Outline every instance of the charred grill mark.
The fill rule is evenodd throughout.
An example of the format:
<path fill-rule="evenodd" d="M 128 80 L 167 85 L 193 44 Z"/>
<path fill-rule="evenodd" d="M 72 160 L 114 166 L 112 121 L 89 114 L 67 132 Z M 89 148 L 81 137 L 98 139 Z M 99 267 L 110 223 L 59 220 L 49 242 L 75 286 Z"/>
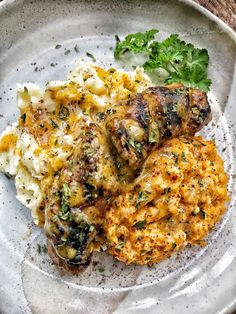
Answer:
<path fill-rule="evenodd" d="M 166 129 L 164 132 L 163 138 L 168 139 L 172 137 L 172 133 L 171 129 Z"/>
<path fill-rule="evenodd" d="M 190 109 L 190 100 L 189 93 L 187 93 L 183 96 L 185 101 L 184 101 L 186 109 L 186 111 L 187 113 Z"/>
<path fill-rule="evenodd" d="M 164 126 L 164 138 L 171 138 L 174 133 L 180 128 L 182 122 L 181 118 L 178 114 L 178 104 L 177 102 L 175 103 L 169 103 L 167 107 L 164 119 L 165 119 Z"/>
<path fill-rule="evenodd" d="M 150 117 L 149 116 L 148 111 L 148 107 L 147 103 L 143 97 L 142 94 L 138 94 L 134 101 L 133 102 L 131 109 L 127 112 L 127 118 L 130 118 L 135 120 L 144 128 L 146 128 L 149 122 Z"/>

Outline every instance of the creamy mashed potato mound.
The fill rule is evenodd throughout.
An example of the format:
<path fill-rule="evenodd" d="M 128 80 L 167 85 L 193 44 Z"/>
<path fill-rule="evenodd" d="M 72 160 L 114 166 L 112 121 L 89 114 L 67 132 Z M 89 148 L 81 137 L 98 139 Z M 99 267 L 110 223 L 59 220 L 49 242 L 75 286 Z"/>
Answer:
<path fill-rule="evenodd" d="M 77 142 L 76 136 L 80 122 L 89 124 L 92 118 L 94 119 L 118 102 L 125 100 L 132 94 L 142 91 L 151 85 L 150 79 L 144 74 L 143 69 L 138 67 L 133 72 L 127 72 L 121 69 L 117 70 L 113 68 L 106 70 L 93 64 L 81 61 L 74 70 L 70 72 L 66 81 L 52 81 L 47 84 L 44 90 L 32 82 L 17 85 L 17 104 L 21 114 L 18 121 L 7 127 L 0 137 L 0 170 L 16 177 L 17 199 L 31 210 L 36 224 L 42 224 L 44 220 L 43 214 L 44 200 L 53 181 L 55 172 L 60 170 L 71 155 Z"/>

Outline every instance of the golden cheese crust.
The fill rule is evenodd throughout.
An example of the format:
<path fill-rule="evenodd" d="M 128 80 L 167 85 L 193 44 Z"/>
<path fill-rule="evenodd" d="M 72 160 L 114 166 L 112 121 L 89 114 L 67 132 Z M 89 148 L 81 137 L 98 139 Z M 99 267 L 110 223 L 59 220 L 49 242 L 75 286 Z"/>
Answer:
<path fill-rule="evenodd" d="M 185 138 L 181 137 L 167 141 L 160 149 L 153 152 L 147 159 L 140 175 L 134 182 L 130 190 L 120 195 L 114 200 L 110 210 L 106 214 L 104 229 L 109 245 L 109 253 L 119 260 L 127 264 L 134 263 L 142 265 L 146 264 L 150 265 L 160 261 L 171 255 L 175 251 L 179 250 L 189 244 L 199 244 L 217 222 L 225 211 L 228 198 L 227 191 L 227 176 L 224 170 L 223 160 L 217 153 L 215 145 L 212 141 L 205 141 L 201 137 Z"/>

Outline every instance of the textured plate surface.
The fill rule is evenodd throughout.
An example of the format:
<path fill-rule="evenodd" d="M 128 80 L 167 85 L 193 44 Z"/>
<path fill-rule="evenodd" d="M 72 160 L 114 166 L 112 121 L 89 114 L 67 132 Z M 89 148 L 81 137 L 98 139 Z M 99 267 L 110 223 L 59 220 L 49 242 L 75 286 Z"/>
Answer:
<path fill-rule="evenodd" d="M 229 190 L 232 195 L 227 212 L 208 238 L 208 245 L 203 248 L 196 247 L 187 249 L 152 268 L 133 266 L 126 267 L 105 254 L 98 254 L 94 256 L 92 265 L 83 273 L 75 277 L 58 275 L 46 254 L 37 252 L 37 244 L 43 244 L 45 240 L 41 230 L 33 225 L 30 212 L 16 200 L 14 182 L 0 174 L 0 279 L 0 313 L 84 313 L 163 313 L 228 313 L 236 309 L 236 220 L 234 206 L 235 201 L 236 155 L 235 139 L 236 127 L 236 81 L 235 68 L 236 46 L 235 36 L 229 28 L 209 13 L 192 2 L 142 0 L 120 1 L 84 1 L 13 0 L 0 2 L 0 132 L 4 129 L 8 123 L 14 121 L 18 115 L 15 102 L 16 84 L 31 80 L 42 85 L 49 80 L 63 80 L 68 71 L 74 67 L 78 58 L 89 60 L 85 52 L 91 52 L 96 58 L 98 64 L 105 66 L 113 65 L 120 67 L 113 59 L 114 35 L 122 36 L 129 33 L 155 28 L 160 30 L 159 38 L 165 37 L 172 33 L 179 33 L 182 38 L 208 50 L 210 57 L 210 75 L 213 82 L 210 94 L 214 116 L 213 122 L 204 130 L 203 135 L 207 138 L 214 138 L 219 150 L 225 161 L 225 167 L 230 177 Z M 61 49 L 55 49 L 56 44 L 62 45 Z M 127 67 L 134 64 L 137 60 L 132 60 Z M 79 48 L 79 54 L 74 49 L 76 44 Z"/>

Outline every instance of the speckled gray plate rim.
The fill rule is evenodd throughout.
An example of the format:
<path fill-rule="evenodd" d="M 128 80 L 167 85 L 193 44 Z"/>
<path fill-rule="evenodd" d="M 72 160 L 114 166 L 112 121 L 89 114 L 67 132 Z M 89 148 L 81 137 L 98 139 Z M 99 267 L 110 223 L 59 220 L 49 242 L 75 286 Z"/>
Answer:
<path fill-rule="evenodd" d="M 11 0 L 0 2 L 0 115 L 0 132 L 4 129 L 9 122 L 16 120 L 18 113 L 15 100 L 15 84 L 31 80 L 42 86 L 49 80 L 63 80 L 68 72 L 74 67 L 78 58 L 90 60 L 86 55 L 87 50 L 95 55 L 98 64 L 105 66 L 113 65 L 119 67 L 124 65 L 114 61 L 112 48 L 115 44 L 114 35 L 124 36 L 125 34 L 155 28 L 160 29 L 159 38 L 165 37 L 172 33 L 179 33 L 182 38 L 208 50 L 210 57 L 209 74 L 213 82 L 209 95 L 213 112 L 213 121 L 201 133 L 206 139 L 214 138 L 220 153 L 225 161 L 225 167 L 229 175 L 229 190 L 232 196 L 228 206 L 228 211 L 207 238 L 208 245 L 203 248 L 195 247 L 184 250 L 152 268 L 133 266 L 125 266 L 106 254 L 95 254 L 89 268 L 78 276 L 59 276 L 47 255 L 38 253 L 37 245 L 45 242 L 43 232 L 33 225 L 30 212 L 16 200 L 14 182 L 0 174 L 0 276 L 1 280 L 0 293 L 0 313 L 61 313 L 144 313 L 208 313 L 229 313 L 236 308 L 236 242 L 235 195 L 236 151 L 235 147 L 236 121 L 236 78 L 235 73 L 236 39 L 235 33 L 225 24 L 211 13 L 192 1 L 160 0 L 132 0 L 128 1 L 82 0 L 53 1 L 41 0 Z M 79 54 L 73 49 L 76 44 L 80 49 Z M 55 49 L 56 44 L 62 44 L 61 49 Z M 65 54 L 65 50 L 70 50 L 70 54 Z M 126 68 L 130 69 L 130 64 L 126 64 Z"/>

